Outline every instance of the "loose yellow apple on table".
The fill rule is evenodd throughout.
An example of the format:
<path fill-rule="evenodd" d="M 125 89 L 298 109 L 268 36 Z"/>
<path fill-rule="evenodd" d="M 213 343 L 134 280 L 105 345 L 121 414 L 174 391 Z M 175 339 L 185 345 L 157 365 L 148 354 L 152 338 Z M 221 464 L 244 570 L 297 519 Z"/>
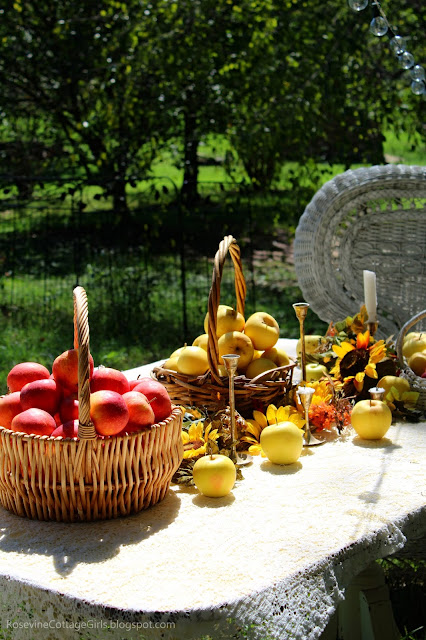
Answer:
<path fill-rule="evenodd" d="M 273 463 L 283 465 L 295 463 L 300 456 L 303 448 L 303 431 L 292 422 L 287 421 L 268 426 L 263 429 L 260 436 L 260 443 L 264 452 L 269 460 Z"/>
<path fill-rule="evenodd" d="M 226 456 L 218 454 L 204 456 L 198 459 L 195 463 L 193 469 L 193 477 L 194 483 L 198 490 L 204 495 L 208 497 L 223 497 L 229 494 L 235 484 L 236 478 L 236 468 L 231 459 Z"/>
<path fill-rule="evenodd" d="M 218 341 L 219 359 L 219 363 L 224 364 L 221 356 L 229 354 L 239 355 L 238 366 L 238 371 L 244 371 L 251 361 L 253 356 L 254 350 L 252 342 L 246 334 L 238 331 L 231 331 L 219 337 Z"/>
<path fill-rule="evenodd" d="M 388 406 L 382 400 L 362 400 L 356 403 L 351 414 L 351 422 L 354 429 L 361 439 L 376 440 L 383 438 L 391 426 L 392 418 L 392 413 Z"/>
<path fill-rule="evenodd" d="M 243 331 L 245 324 L 245 320 L 241 313 L 229 306 L 225 305 L 219 305 L 217 311 L 217 321 L 216 330 L 217 338 L 224 334 L 233 331 Z M 204 321 L 204 330 L 207 335 L 208 333 L 209 314 L 207 311 Z"/>
<path fill-rule="evenodd" d="M 318 363 L 306 363 L 306 382 L 313 382 L 318 380 L 323 377 L 326 372 L 327 374 L 327 369 L 325 365 L 322 365 Z"/>
<path fill-rule="evenodd" d="M 245 372 L 246 377 L 251 379 L 261 374 L 276 368 L 276 364 L 271 360 L 264 357 L 259 358 L 251 361 L 247 368 Z"/>
<path fill-rule="evenodd" d="M 254 349 L 259 350 L 266 350 L 272 347 L 277 343 L 279 336 L 279 326 L 276 320 L 269 314 L 265 312 L 254 312 L 246 321 L 244 329 L 244 334 L 251 339 Z"/>
<path fill-rule="evenodd" d="M 196 376 L 203 375 L 209 369 L 207 354 L 205 350 L 197 346 L 188 346 L 183 349 L 179 355 L 177 363 L 177 370 L 183 374 Z"/>
<path fill-rule="evenodd" d="M 318 335 L 305 335 L 305 350 L 306 354 L 311 354 L 315 353 L 322 340 L 322 336 Z M 301 339 L 299 338 L 296 345 L 296 353 L 299 358 L 301 355 Z"/>

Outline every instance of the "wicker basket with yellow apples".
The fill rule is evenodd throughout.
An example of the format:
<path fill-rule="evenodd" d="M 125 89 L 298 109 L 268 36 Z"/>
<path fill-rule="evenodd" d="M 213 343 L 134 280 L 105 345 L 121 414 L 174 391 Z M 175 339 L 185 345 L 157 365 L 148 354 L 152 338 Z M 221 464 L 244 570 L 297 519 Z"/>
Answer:
<path fill-rule="evenodd" d="M 72 352 L 74 357 L 73 376 L 79 379 L 72 382 L 78 390 L 78 418 L 59 426 L 62 435 L 57 435 L 54 415 L 40 409 L 17 410 L 8 428 L 0 425 L 0 504 L 13 513 L 33 519 L 66 522 L 104 520 L 136 513 L 162 500 L 167 492 L 173 475 L 184 457 L 181 433 L 183 413 L 180 407 L 173 406 L 168 397 L 164 412 L 152 413 L 153 419 L 142 428 L 140 422 L 127 423 L 127 414 L 121 413 L 122 425 L 118 422 L 117 414 L 110 414 L 110 421 L 105 415 L 105 404 L 99 421 L 95 420 L 91 407 L 96 406 L 90 383 L 93 375 L 93 361 L 90 354 L 87 297 L 83 287 L 75 287 L 74 292 L 74 348 L 63 354 Z M 16 396 L 22 400 L 24 392 L 32 383 L 27 384 L 18 392 L 10 383 L 12 370 L 8 377 L 9 394 L 1 399 L 7 401 Z M 118 393 L 106 392 L 118 404 L 116 395 L 127 412 L 126 403 Z M 3 411 L 1 424 L 5 424 L 5 412 Z M 36 422 L 43 414 L 43 423 Z M 46 368 L 46 381 L 50 374 Z"/>
<path fill-rule="evenodd" d="M 229 379 L 221 355 L 230 354 L 240 355 L 238 369 L 234 379 L 235 401 L 236 408 L 242 415 L 251 414 L 252 408 L 263 408 L 272 403 L 279 404 L 283 402 L 292 384 L 293 370 L 296 364 L 289 360 L 281 366 L 275 362 L 271 362 L 271 368 L 256 373 L 255 353 L 259 358 L 269 349 L 258 345 L 248 335 L 256 331 L 256 320 L 253 316 L 262 316 L 263 325 L 266 317 L 271 324 L 269 330 L 276 335 L 271 341 L 278 340 L 279 328 L 275 320 L 266 313 L 258 312 L 245 321 L 244 316 L 245 307 L 246 287 L 241 261 L 240 249 L 234 237 L 230 235 L 223 239 L 215 256 L 211 287 L 208 300 L 208 312 L 205 323 L 206 356 L 199 351 L 201 362 L 201 372 L 184 370 L 176 366 L 172 368 L 171 359 L 153 369 L 151 376 L 163 384 L 174 402 L 189 406 L 198 406 L 210 411 L 215 411 L 229 404 Z M 228 252 L 233 262 L 235 279 L 236 309 L 226 307 L 236 324 L 241 323 L 240 329 L 230 330 L 218 337 L 218 324 L 221 320 L 217 313 L 224 307 L 220 303 L 221 282 L 225 260 Z M 195 347 L 183 347 L 185 354 L 180 353 L 179 364 L 183 356 L 191 360 L 191 350 Z"/>
<path fill-rule="evenodd" d="M 408 379 L 411 388 L 415 391 L 419 392 L 419 396 L 416 407 L 426 413 L 426 331 L 408 331 L 412 328 L 426 318 L 426 310 L 422 310 L 405 323 L 399 332 L 396 343 L 396 348 L 398 360 L 402 367 L 402 376 Z"/>

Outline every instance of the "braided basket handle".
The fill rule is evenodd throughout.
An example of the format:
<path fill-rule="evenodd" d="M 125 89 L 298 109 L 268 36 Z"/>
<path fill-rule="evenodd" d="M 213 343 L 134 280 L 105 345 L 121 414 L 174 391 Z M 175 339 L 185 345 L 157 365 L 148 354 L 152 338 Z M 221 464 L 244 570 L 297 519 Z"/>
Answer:
<path fill-rule="evenodd" d="M 426 317 L 426 309 L 419 312 L 403 325 L 398 335 L 396 343 L 396 347 L 397 357 L 401 365 L 404 361 L 402 350 L 403 344 L 403 340 L 408 330 L 412 327 L 418 322 Z"/>
<path fill-rule="evenodd" d="M 208 312 L 209 316 L 208 325 L 208 344 L 207 353 L 209 365 L 213 378 L 220 384 L 224 384 L 219 375 L 219 353 L 217 333 L 217 313 L 220 301 L 220 289 L 223 269 L 227 253 L 229 252 L 234 266 L 235 278 L 235 288 L 237 304 L 237 311 L 244 315 L 246 291 L 246 283 L 243 274 L 241 260 L 240 249 L 234 237 L 230 235 L 224 238 L 219 244 L 219 248 L 215 256 L 212 281 L 208 302 Z"/>
<path fill-rule="evenodd" d="M 73 290 L 74 310 L 74 348 L 78 350 L 78 387 L 79 417 L 78 438 L 85 440 L 97 438 L 94 426 L 90 419 L 90 389 L 89 336 L 88 313 L 87 294 L 83 287 L 78 286 Z"/>

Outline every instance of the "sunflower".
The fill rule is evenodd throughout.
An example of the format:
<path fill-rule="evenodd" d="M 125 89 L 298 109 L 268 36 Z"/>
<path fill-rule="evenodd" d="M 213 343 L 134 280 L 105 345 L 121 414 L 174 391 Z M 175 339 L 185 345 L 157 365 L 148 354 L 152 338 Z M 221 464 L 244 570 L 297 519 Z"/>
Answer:
<path fill-rule="evenodd" d="M 363 333 L 358 333 L 355 340 L 346 340 L 338 344 L 332 345 L 333 352 L 337 355 L 337 359 L 333 367 L 330 372 L 337 380 L 343 381 L 346 392 L 352 384 L 356 392 L 361 393 L 364 387 L 365 375 L 372 379 L 377 379 L 378 375 L 376 365 L 386 359 L 387 354 L 384 340 L 377 341 L 370 345 L 370 332 L 368 330 Z"/>
<path fill-rule="evenodd" d="M 251 445 L 247 451 L 253 455 L 261 455 L 266 457 L 260 444 L 260 438 L 262 430 L 267 426 L 287 421 L 292 422 L 302 430 L 306 422 L 297 409 L 291 406 L 282 406 L 278 408 L 272 404 L 267 407 L 265 414 L 256 410 L 253 411 L 253 419 L 246 419 L 247 426 L 246 431 L 249 435 L 244 435 L 241 440 L 247 442 Z"/>
<path fill-rule="evenodd" d="M 207 446 L 211 445 L 212 449 L 217 449 L 216 441 L 218 440 L 219 434 L 217 429 L 212 429 L 212 424 L 209 422 L 206 427 L 202 421 L 194 422 L 189 427 L 188 431 L 182 430 L 181 435 L 184 448 L 184 453 L 183 458 L 188 459 L 197 457 L 207 454 Z"/>

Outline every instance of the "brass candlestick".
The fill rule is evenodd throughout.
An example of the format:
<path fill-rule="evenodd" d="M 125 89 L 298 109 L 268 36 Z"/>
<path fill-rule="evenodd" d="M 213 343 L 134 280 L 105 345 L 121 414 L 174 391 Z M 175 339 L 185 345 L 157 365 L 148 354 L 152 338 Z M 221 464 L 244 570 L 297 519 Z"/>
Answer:
<path fill-rule="evenodd" d="M 373 322 L 367 321 L 367 326 L 371 337 L 375 337 L 374 336 L 378 328 L 378 324 L 380 324 L 376 321 Z"/>
<path fill-rule="evenodd" d="M 234 464 L 237 464 L 236 443 L 236 434 L 235 411 L 235 403 L 234 380 L 240 355 L 230 354 L 221 356 L 227 371 L 229 380 L 229 399 L 231 423 L 231 453 L 230 457 Z"/>
<path fill-rule="evenodd" d="M 371 400 L 378 400 L 383 401 L 384 396 L 385 392 L 385 389 L 381 387 L 373 387 L 369 389 L 370 399 Z"/>
<path fill-rule="evenodd" d="M 304 386 L 299 386 L 297 389 L 297 393 L 299 397 L 301 403 L 304 409 L 305 419 L 305 430 L 304 434 L 305 442 L 305 446 L 313 446 L 323 444 L 324 441 L 321 441 L 314 437 L 311 432 L 309 420 L 309 410 L 312 400 L 314 394 L 314 390 L 312 387 Z"/>
<path fill-rule="evenodd" d="M 301 355 L 301 361 L 302 381 L 306 383 L 306 354 L 305 341 L 304 322 L 308 312 L 309 304 L 304 302 L 300 303 L 296 303 L 292 305 L 295 311 L 297 317 L 299 321 L 300 329 Z"/>

